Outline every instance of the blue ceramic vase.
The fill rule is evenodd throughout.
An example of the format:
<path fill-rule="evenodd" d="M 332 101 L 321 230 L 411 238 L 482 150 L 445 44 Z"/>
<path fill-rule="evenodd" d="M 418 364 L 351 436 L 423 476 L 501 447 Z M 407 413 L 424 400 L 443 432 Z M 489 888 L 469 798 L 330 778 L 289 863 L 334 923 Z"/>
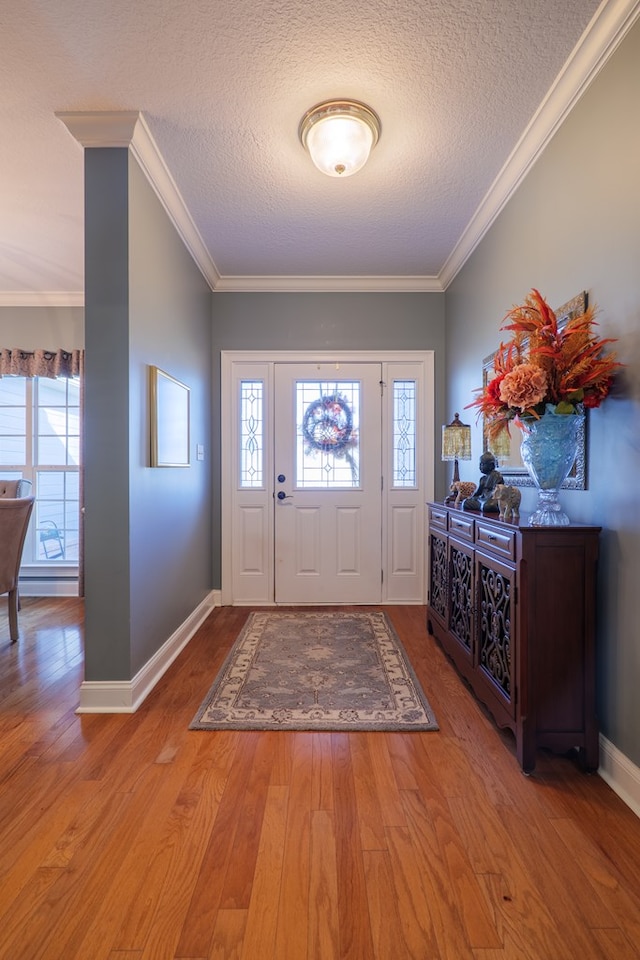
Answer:
<path fill-rule="evenodd" d="M 558 492 L 576 460 L 578 434 L 584 419 L 584 414 L 556 414 L 554 405 L 547 404 L 545 414 L 538 420 L 527 419 L 521 443 L 521 457 L 538 490 L 538 501 L 537 508 L 528 521 L 530 526 L 564 526 L 571 522 L 563 511 L 558 498 Z"/>

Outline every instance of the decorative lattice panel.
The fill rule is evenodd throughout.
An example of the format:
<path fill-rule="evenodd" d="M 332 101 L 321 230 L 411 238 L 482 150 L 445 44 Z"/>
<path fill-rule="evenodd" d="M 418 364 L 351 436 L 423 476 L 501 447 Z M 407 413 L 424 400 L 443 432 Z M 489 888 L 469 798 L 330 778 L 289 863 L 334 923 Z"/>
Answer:
<path fill-rule="evenodd" d="M 479 635 L 479 665 L 488 673 L 507 699 L 511 699 L 511 611 L 512 607 L 511 584 L 510 578 L 495 570 L 480 564 L 479 569 L 480 612 Z"/>
<path fill-rule="evenodd" d="M 430 601 L 430 607 L 444 619 L 446 615 L 447 601 L 447 545 L 445 540 L 432 535 L 430 539 L 431 562 Z"/>
<path fill-rule="evenodd" d="M 470 555 L 457 549 L 452 544 L 450 552 L 451 580 L 449 629 L 465 647 L 470 650 L 472 641 L 473 577 L 473 561 Z"/>

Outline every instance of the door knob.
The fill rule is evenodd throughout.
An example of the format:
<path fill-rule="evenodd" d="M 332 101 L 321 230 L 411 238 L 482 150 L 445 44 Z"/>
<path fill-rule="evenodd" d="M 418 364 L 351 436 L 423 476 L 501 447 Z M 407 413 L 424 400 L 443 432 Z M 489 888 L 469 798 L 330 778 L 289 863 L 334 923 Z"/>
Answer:
<path fill-rule="evenodd" d="M 284 483 L 286 479 L 286 476 L 283 474 L 279 474 L 277 478 L 277 481 L 280 483 Z"/>

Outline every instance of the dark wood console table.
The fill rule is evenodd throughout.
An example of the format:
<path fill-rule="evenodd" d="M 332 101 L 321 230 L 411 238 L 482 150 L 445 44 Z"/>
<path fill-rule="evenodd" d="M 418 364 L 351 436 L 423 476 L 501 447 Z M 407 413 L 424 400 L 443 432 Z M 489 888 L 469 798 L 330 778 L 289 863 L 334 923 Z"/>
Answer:
<path fill-rule="evenodd" d="M 489 709 L 498 725 L 514 731 L 518 760 L 526 774 L 533 771 L 539 746 L 563 753 L 577 747 L 580 762 L 587 771 L 598 769 L 598 731 L 595 707 L 595 613 L 596 571 L 600 528 L 588 526 L 528 527 L 525 517 L 514 523 L 501 522 L 496 515 L 486 515 L 432 502 L 428 506 L 429 528 L 429 595 L 426 624 L 478 697 Z"/>

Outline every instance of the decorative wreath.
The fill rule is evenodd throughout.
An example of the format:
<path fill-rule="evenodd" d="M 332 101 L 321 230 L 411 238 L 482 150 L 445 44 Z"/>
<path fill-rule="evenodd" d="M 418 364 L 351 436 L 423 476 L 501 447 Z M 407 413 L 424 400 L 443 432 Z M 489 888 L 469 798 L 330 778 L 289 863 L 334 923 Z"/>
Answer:
<path fill-rule="evenodd" d="M 338 394 L 319 397 L 310 404 L 304 414 L 302 428 L 305 441 L 309 448 L 320 451 L 338 453 L 346 448 L 350 443 L 352 434 L 353 420 L 351 411 L 345 399 Z"/>

